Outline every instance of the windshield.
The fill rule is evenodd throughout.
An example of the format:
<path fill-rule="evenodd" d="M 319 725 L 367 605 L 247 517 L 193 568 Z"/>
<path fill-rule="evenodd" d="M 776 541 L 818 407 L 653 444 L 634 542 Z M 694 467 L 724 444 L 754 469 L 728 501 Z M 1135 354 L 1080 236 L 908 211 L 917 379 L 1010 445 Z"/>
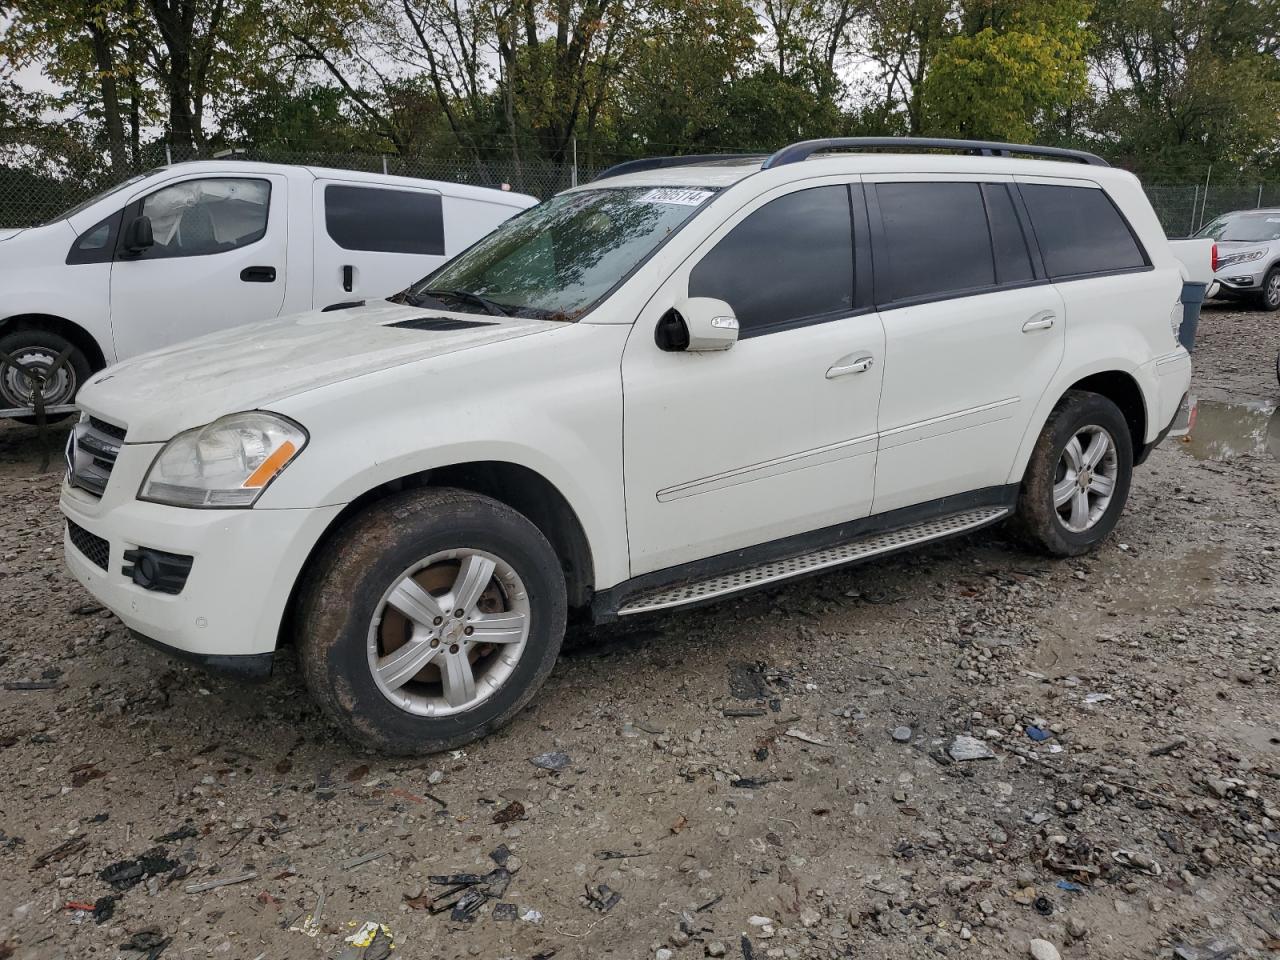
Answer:
<path fill-rule="evenodd" d="M 1216 219 L 1202 229 L 1196 236 L 1211 238 L 1216 241 L 1265 242 L 1280 240 L 1280 212 L 1265 213 L 1229 214 Z"/>
<path fill-rule="evenodd" d="M 104 199 L 138 182 L 163 168 L 154 168 L 145 172 L 131 177 L 79 203 L 41 224 L 44 225 L 68 219 Z"/>
<path fill-rule="evenodd" d="M 432 300 L 450 309 L 571 321 L 578 320 L 688 219 L 715 192 L 708 188 L 619 187 L 598 189 L 559 195 L 513 218 L 397 298 L 417 305 Z"/>

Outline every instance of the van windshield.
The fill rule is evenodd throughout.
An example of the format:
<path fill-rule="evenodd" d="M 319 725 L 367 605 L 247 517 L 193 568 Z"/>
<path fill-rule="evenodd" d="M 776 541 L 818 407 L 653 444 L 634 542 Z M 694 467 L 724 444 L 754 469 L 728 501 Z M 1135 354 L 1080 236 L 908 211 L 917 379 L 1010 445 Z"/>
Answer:
<path fill-rule="evenodd" d="M 95 204 L 118 192 L 139 182 L 145 178 L 163 169 L 158 167 L 133 176 L 77 204 L 54 217 L 41 223 L 41 226 L 68 219 Z"/>
<path fill-rule="evenodd" d="M 616 187 L 561 194 L 518 215 L 424 279 L 392 299 L 418 305 L 437 303 L 450 310 L 576 321 L 605 296 L 715 194 L 714 189 L 698 187 Z"/>
<path fill-rule="evenodd" d="M 1280 239 L 1280 212 L 1271 211 L 1266 213 L 1228 214 L 1216 219 L 1202 229 L 1196 236 L 1203 238 L 1211 238 L 1216 241 L 1268 242 Z"/>

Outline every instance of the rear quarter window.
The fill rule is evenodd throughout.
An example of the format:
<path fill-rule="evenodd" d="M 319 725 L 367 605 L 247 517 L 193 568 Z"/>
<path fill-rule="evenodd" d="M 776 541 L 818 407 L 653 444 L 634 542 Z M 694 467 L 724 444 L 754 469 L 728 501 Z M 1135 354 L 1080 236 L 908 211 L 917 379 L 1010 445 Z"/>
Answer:
<path fill-rule="evenodd" d="M 326 231 L 339 247 L 349 250 L 425 255 L 445 255 L 445 244 L 441 198 L 439 194 L 372 187 L 329 184 L 325 187 L 324 200 Z"/>
<path fill-rule="evenodd" d="M 1128 224 L 1105 191 L 1099 188 L 1023 183 L 1020 187 L 1036 236 L 1048 275 L 1054 280 L 1147 267 L 1149 261 Z"/>

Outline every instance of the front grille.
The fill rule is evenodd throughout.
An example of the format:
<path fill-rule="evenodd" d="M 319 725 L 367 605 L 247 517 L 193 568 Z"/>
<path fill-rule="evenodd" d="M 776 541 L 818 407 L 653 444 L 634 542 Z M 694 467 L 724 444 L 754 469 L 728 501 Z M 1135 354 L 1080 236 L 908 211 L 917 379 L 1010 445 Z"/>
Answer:
<path fill-rule="evenodd" d="M 89 532 L 72 521 L 67 521 L 69 537 L 74 547 L 94 564 L 104 570 L 108 570 L 109 556 L 109 545 L 108 541 Z"/>
<path fill-rule="evenodd" d="M 70 483 L 100 497 L 105 490 L 126 434 L 126 429 L 91 417 L 76 426 L 69 438 L 67 447 L 68 477 Z"/>

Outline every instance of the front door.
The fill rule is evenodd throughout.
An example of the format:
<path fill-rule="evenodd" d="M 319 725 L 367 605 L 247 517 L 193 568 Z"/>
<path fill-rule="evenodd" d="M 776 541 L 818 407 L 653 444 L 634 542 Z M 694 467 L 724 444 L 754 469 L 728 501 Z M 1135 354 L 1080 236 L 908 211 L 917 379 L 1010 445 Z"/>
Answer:
<path fill-rule="evenodd" d="M 852 195 L 861 203 L 860 187 L 823 178 L 818 186 L 782 188 L 737 210 L 663 286 L 639 315 L 623 355 L 625 489 L 632 576 L 786 537 L 865 516 L 871 507 L 876 459 L 876 421 L 884 346 L 880 319 L 856 297 Z M 740 340 L 727 351 L 702 353 L 664 352 L 654 340 L 658 320 L 684 296 L 712 297 L 728 302 L 740 323 Z"/>
<path fill-rule="evenodd" d="M 873 227 L 876 298 L 887 333 L 874 509 L 876 514 L 1005 483 L 1021 439 L 1063 356 L 1065 318 L 1061 295 L 1043 274 L 1007 183 L 899 176 L 866 179 Z"/>
<path fill-rule="evenodd" d="M 124 228 L 139 215 L 150 218 L 155 244 L 136 253 L 118 248 L 111 275 L 111 322 L 118 358 L 124 358 L 234 326 L 276 317 L 285 298 L 287 181 L 278 175 L 255 175 L 242 177 L 216 176 L 183 179 L 169 184 L 133 201 L 125 211 Z"/>

